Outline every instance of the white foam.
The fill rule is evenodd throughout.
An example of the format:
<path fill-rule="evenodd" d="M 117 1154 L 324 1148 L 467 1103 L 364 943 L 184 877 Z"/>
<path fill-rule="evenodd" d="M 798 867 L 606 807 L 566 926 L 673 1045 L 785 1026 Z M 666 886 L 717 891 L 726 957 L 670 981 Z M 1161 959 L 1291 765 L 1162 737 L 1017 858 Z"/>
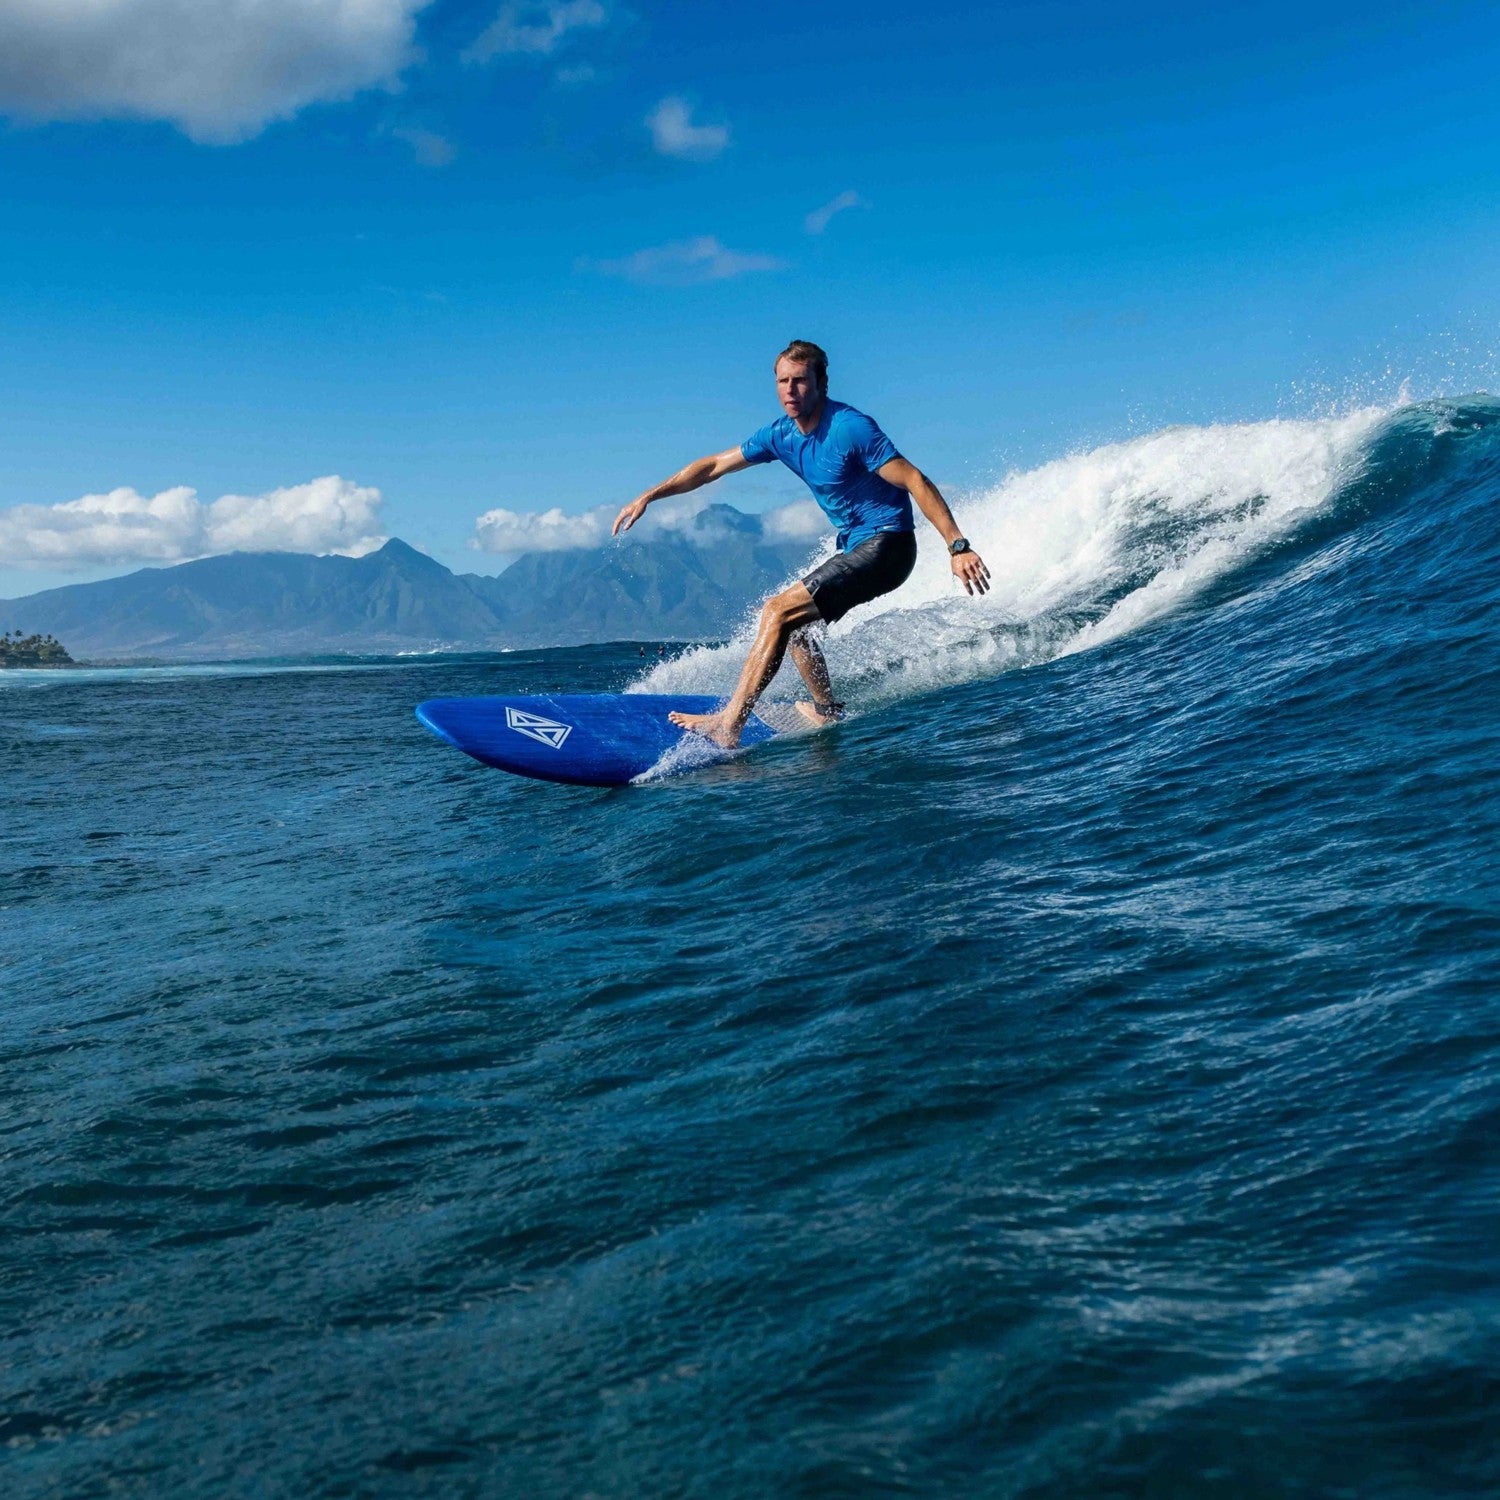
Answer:
<path fill-rule="evenodd" d="M 1336 417 L 1172 429 L 1057 460 L 953 501 L 957 518 L 991 570 L 992 591 L 981 599 L 965 596 L 930 528 L 919 518 L 919 562 L 910 580 L 895 593 L 861 608 L 829 630 L 825 647 L 841 696 L 865 707 L 1035 663 L 1111 640 L 1156 619 L 1285 535 L 1326 504 L 1360 464 L 1369 438 L 1390 408 L 1369 407 Z M 650 669 L 632 691 L 726 693 L 732 688 L 755 628 L 754 610 L 726 646 L 696 648 Z M 795 679 L 788 665 L 782 690 L 794 690 Z"/>

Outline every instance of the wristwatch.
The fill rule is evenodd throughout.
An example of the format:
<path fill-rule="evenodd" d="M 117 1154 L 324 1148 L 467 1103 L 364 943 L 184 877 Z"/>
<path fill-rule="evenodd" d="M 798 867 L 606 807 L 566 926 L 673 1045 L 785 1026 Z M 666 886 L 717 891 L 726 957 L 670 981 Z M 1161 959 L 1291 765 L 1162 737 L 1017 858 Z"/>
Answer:
<path fill-rule="evenodd" d="M 952 556 L 956 556 L 972 551 L 969 541 L 962 536 L 949 543 L 949 551 Z"/>

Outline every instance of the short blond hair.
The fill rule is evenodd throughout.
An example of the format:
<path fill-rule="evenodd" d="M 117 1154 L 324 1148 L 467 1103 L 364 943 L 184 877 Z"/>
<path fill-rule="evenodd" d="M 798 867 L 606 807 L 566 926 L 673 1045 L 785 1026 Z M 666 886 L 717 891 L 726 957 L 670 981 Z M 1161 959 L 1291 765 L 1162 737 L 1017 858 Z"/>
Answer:
<path fill-rule="evenodd" d="M 773 369 L 783 359 L 808 365 L 818 377 L 821 392 L 826 395 L 828 384 L 828 356 L 822 348 L 811 341 L 795 339 L 777 356 Z"/>

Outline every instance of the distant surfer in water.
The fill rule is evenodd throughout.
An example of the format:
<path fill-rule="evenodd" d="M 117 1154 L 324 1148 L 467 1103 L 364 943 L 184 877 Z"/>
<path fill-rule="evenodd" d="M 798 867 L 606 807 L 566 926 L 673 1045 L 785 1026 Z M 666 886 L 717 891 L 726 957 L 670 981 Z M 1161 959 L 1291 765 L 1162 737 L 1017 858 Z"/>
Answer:
<path fill-rule="evenodd" d="M 774 367 L 779 398 L 786 415 L 756 432 L 740 446 L 697 460 L 623 507 L 613 524 L 613 536 L 634 525 L 654 500 L 690 492 L 733 472 L 778 458 L 802 479 L 838 531 L 836 555 L 763 605 L 757 635 L 732 696 L 721 711 L 708 714 L 670 713 L 671 721 L 729 748 L 735 746 L 758 698 L 774 677 L 788 649 L 813 698 L 797 706 L 812 723 L 825 724 L 840 718 L 843 706 L 834 701 L 826 661 L 810 627 L 842 618 L 850 609 L 896 589 L 908 578 L 917 560 L 912 499 L 947 543 L 953 571 L 970 594 L 983 594 L 989 586 L 989 570 L 962 535 L 945 500 L 929 479 L 902 456 L 871 417 L 827 396 L 827 354 L 816 344 L 796 339 L 778 356 Z"/>

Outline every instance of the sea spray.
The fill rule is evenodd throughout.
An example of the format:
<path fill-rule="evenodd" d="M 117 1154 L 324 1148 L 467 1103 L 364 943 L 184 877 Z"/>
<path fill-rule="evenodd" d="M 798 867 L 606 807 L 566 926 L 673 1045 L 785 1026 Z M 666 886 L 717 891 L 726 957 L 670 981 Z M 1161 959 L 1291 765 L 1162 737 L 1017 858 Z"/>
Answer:
<path fill-rule="evenodd" d="M 825 648 L 842 693 L 863 708 L 1026 666 L 1109 640 L 1155 619 L 1279 540 L 1328 503 L 1359 468 L 1368 443 L 1389 419 L 1390 408 L 1368 407 L 1337 417 L 1170 429 L 1051 462 L 954 501 L 960 523 L 991 569 L 992 589 L 983 597 L 965 597 L 950 570 L 946 556 L 920 517 L 918 566 L 904 587 L 856 611 L 828 631 Z M 756 626 L 751 613 L 728 644 L 694 649 L 641 675 L 632 690 L 651 692 L 729 692 Z M 795 675 L 786 666 L 772 694 L 796 691 Z"/>

